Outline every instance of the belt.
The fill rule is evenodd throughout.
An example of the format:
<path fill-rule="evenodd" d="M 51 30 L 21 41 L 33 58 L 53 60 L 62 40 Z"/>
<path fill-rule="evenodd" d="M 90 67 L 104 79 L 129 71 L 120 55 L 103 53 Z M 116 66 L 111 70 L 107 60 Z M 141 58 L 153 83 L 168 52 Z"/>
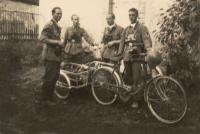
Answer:
<path fill-rule="evenodd" d="M 125 42 L 126 46 L 135 47 L 133 46 L 144 47 L 144 43 L 138 43 L 126 42 L 126 44 Z"/>
<path fill-rule="evenodd" d="M 79 40 L 72 39 L 68 42 L 73 43 L 83 43 L 81 42 L 83 41 Z"/>

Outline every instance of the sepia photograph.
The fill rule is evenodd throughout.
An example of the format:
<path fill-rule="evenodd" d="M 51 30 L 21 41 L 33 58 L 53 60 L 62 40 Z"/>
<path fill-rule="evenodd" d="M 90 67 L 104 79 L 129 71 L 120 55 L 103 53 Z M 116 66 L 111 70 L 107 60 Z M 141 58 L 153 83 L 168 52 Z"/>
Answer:
<path fill-rule="evenodd" d="M 0 0 L 0 134 L 200 134 L 200 127 L 200 89 L 200 0 Z"/>

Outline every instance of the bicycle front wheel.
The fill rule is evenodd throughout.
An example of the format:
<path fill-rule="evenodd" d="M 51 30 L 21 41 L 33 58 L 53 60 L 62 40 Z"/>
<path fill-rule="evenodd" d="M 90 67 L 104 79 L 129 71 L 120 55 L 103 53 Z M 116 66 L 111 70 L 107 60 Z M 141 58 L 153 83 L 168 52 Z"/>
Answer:
<path fill-rule="evenodd" d="M 113 69 L 112 69 L 108 67 L 103 67 L 97 70 L 96 70 L 92 76 L 92 84 L 91 82 L 92 93 L 94 97 L 94 98 L 99 104 L 104 105 L 110 105 L 114 103 L 117 99 L 118 95 L 118 88 L 121 84 L 121 80 L 119 76 L 115 71 L 113 73 Z"/>
<path fill-rule="evenodd" d="M 179 122 L 184 116 L 186 114 L 187 108 L 187 103 L 186 94 L 182 86 L 174 79 L 170 77 L 164 76 L 156 78 L 148 85 L 146 95 L 147 104 L 150 110 L 155 117 L 160 121 L 167 124 L 171 124 Z"/>

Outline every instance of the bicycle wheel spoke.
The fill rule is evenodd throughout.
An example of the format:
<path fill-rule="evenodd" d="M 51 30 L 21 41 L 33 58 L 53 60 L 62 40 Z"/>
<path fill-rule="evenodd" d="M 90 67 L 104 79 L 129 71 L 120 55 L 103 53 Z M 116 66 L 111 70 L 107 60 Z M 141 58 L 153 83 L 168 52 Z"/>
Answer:
<path fill-rule="evenodd" d="M 147 102 L 150 109 L 155 117 L 159 120 L 165 123 L 173 123 L 177 122 L 182 119 L 185 114 L 187 106 L 186 98 L 185 93 L 183 89 L 177 81 L 172 78 L 168 77 L 158 77 L 155 82 L 149 85 L 147 95 Z M 154 85 L 156 86 L 151 86 Z"/>
<path fill-rule="evenodd" d="M 168 82 L 169 84 L 169 79 L 168 79 L 163 82 L 164 84 L 163 83 L 164 87 L 165 91 L 167 91 L 165 90 L 170 88 L 167 88 Z"/>
<path fill-rule="evenodd" d="M 96 85 L 95 83 L 94 87 L 97 88 L 102 86 L 100 85 Z"/>
<path fill-rule="evenodd" d="M 115 101 L 117 96 L 118 90 L 117 91 L 118 83 L 119 83 L 115 77 L 115 75 L 108 70 L 103 68 L 101 68 L 95 72 L 92 79 L 92 92 L 94 97 L 97 102 L 103 105 L 107 105 L 111 104 Z"/>
<path fill-rule="evenodd" d="M 151 99 L 153 98 L 149 99 L 149 101 L 156 103 L 162 103 L 163 101 L 159 99 Z"/>

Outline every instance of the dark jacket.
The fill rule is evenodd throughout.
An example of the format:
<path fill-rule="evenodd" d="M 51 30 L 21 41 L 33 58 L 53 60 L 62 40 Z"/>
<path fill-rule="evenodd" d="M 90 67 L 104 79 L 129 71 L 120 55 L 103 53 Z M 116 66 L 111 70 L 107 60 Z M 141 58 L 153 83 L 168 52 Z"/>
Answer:
<path fill-rule="evenodd" d="M 122 31 L 123 33 L 123 28 L 120 26 L 116 25 L 111 29 L 108 27 L 105 28 L 104 33 L 102 40 L 102 43 L 106 46 L 108 42 L 116 40 L 120 40 L 121 39 Z M 102 55 L 103 58 L 109 59 L 115 61 L 116 55 L 117 51 L 118 53 L 119 44 L 120 43 L 116 44 L 115 44 L 111 47 L 110 48 L 106 47 L 104 49 Z"/>
<path fill-rule="evenodd" d="M 42 31 L 40 39 L 41 43 L 42 42 L 46 44 L 44 45 L 43 49 L 43 53 L 42 55 L 44 60 L 60 62 L 61 60 L 61 47 L 60 47 L 56 44 L 50 44 L 45 43 L 45 42 L 45 38 L 46 39 L 61 40 L 60 36 L 61 32 L 61 28 L 58 25 L 54 20 L 52 20 L 47 24 L 45 25 Z"/>
<path fill-rule="evenodd" d="M 142 24 L 138 22 L 137 22 L 134 28 L 131 26 L 126 27 L 122 34 L 122 36 L 120 44 L 118 53 L 123 53 L 123 57 L 124 61 L 130 61 L 132 58 L 130 53 L 129 52 L 130 47 L 129 47 L 127 43 L 125 43 L 128 38 L 133 37 L 135 41 L 136 44 L 143 44 L 143 48 L 142 46 L 139 51 L 142 52 L 142 51 L 152 47 L 152 41 L 148 30 L 147 27 Z"/>

